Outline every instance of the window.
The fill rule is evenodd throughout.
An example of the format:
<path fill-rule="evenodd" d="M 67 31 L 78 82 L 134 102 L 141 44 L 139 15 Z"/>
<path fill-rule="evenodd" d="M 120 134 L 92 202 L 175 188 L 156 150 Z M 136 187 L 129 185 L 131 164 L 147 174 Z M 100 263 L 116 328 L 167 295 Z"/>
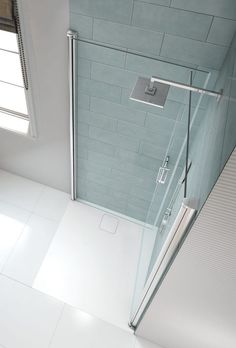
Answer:
<path fill-rule="evenodd" d="M 0 127 L 23 134 L 27 134 L 29 130 L 29 118 L 26 97 L 25 85 L 22 72 L 24 67 L 22 67 L 22 55 L 20 57 L 19 42 L 16 31 L 17 31 L 17 24 L 15 21 L 13 13 L 13 4 L 10 0 L 6 0 L 7 5 L 12 7 L 6 14 L 6 7 L 2 9 L 0 5 Z M 6 25 L 6 19 L 9 20 L 9 13 L 12 14 L 12 21 Z"/>

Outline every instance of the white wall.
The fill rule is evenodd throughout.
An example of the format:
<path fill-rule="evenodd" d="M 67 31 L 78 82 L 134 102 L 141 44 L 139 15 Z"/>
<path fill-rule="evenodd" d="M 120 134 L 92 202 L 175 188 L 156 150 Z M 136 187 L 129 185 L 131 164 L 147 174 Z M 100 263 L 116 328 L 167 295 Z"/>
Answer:
<path fill-rule="evenodd" d="M 34 140 L 0 129 L 0 168 L 4 169 L 42 183 L 65 191 L 69 191 L 69 122 L 68 89 L 68 72 L 67 43 L 66 32 L 69 27 L 69 5 L 68 0 L 20 0 L 20 5 L 22 5 L 24 20 L 24 25 L 27 32 L 26 43 L 28 47 L 28 51 L 35 105 L 38 137 Z"/>

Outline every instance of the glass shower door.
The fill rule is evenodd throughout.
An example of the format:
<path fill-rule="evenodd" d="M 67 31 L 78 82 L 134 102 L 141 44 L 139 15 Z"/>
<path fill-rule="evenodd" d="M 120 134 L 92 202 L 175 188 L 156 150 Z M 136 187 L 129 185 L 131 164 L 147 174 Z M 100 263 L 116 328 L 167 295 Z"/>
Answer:
<path fill-rule="evenodd" d="M 207 72 L 159 60 L 155 57 L 108 46 L 83 39 L 77 39 L 78 46 L 77 54 L 72 57 L 78 64 L 78 79 L 76 83 L 75 105 L 76 123 L 73 129 L 76 141 L 72 144 L 75 149 L 73 156 L 75 165 L 74 170 L 76 178 L 76 199 L 83 201 L 124 217 L 144 226 L 132 313 L 134 314 L 142 299 L 144 289 L 146 282 L 183 200 L 186 137 L 189 105 L 189 94 L 186 90 L 173 86 L 169 88 L 166 100 L 163 107 L 140 102 L 137 98 L 130 98 L 139 78 L 150 80 L 153 75 L 188 85 L 191 71 L 193 71 L 193 83 L 200 87 L 206 87 L 205 83 L 209 76 Z M 199 95 L 194 94 L 192 98 L 191 111 L 192 120 L 196 118 L 196 112 L 203 116 L 205 111 L 203 104 L 199 105 Z M 197 131 L 198 124 L 194 121 L 192 125 L 191 132 Z M 189 169 L 191 172 L 191 161 L 189 161 Z"/>
<path fill-rule="evenodd" d="M 155 188 L 147 215 L 146 221 L 146 225 L 143 230 L 143 236 L 135 290 L 131 315 L 131 318 L 134 318 L 144 299 L 147 288 L 147 284 L 150 284 L 150 275 L 154 268 L 157 259 L 167 238 L 171 228 L 179 212 L 185 196 L 186 169 L 188 174 L 191 172 L 193 163 L 192 152 L 188 159 L 188 164 L 186 168 L 186 156 L 188 117 L 190 110 L 190 139 L 189 148 L 194 143 L 195 136 L 199 131 L 200 124 L 204 119 L 209 98 L 196 93 L 191 93 L 191 105 L 189 105 L 189 92 L 184 91 L 184 97 L 182 100 L 183 104 L 181 111 L 176 119 L 163 160 L 161 167 L 158 174 Z M 201 72 L 193 71 L 193 84 L 202 88 L 206 88 L 209 84 L 210 74 Z M 181 92 L 176 87 L 172 87 L 171 95 Z M 161 174 L 165 175 L 163 181 Z"/>

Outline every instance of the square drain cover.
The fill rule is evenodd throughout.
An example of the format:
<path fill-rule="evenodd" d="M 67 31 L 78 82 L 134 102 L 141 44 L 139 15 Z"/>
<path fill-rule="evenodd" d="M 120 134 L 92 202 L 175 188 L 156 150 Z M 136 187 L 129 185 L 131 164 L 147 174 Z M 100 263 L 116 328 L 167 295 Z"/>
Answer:
<path fill-rule="evenodd" d="M 116 233 L 119 222 L 119 220 L 115 217 L 111 215 L 105 214 L 102 217 L 100 225 L 100 229 L 107 232 L 114 234 Z"/>

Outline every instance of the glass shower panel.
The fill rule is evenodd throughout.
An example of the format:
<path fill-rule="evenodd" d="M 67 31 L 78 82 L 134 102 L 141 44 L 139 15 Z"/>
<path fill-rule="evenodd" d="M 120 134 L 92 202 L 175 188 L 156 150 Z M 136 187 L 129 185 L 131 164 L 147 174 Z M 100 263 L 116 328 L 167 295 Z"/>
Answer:
<path fill-rule="evenodd" d="M 178 155 L 178 151 L 184 132 L 184 124 L 181 120 L 186 104 L 186 91 L 171 87 L 163 109 L 128 99 L 139 77 L 145 77 L 149 78 L 154 75 L 187 83 L 189 78 L 189 69 L 181 66 L 164 62 L 151 57 L 145 57 L 141 55 L 88 42 L 79 41 L 78 46 L 78 117 L 77 130 L 78 134 L 77 163 L 77 186 L 78 198 L 108 209 L 112 210 L 139 221 L 146 222 L 155 187 L 159 169 L 163 164 L 173 131 L 178 134 L 170 150 L 168 166 L 172 168 Z M 153 219 L 151 213 L 149 218 Z"/>
<path fill-rule="evenodd" d="M 189 169 L 187 178 L 186 197 L 194 202 L 198 213 L 199 213 L 219 176 L 225 164 L 236 145 L 236 124 L 235 120 L 236 106 L 235 90 L 236 72 L 236 36 L 232 43 L 220 72 L 211 72 L 205 75 L 201 72 L 195 72 L 193 84 L 218 92 L 223 91 L 222 96 L 218 98 L 206 95 L 203 96 L 197 93 L 192 93 L 191 100 L 191 113 L 190 117 L 191 121 L 190 136 L 189 159 L 188 158 Z M 176 167 L 179 171 L 172 171 L 173 186 L 171 186 L 171 178 L 167 187 L 161 189 L 158 184 L 155 189 L 147 216 L 147 224 L 143 231 L 143 243 L 141 252 L 134 299 L 133 303 L 132 314 L 134 314 L 140 302 L 143 295 L 143 289 L 150 273 L 179 210 L 184 196 L 184 185 L 183 181 L 185 177 L 181 170 L 185 161 L 184 155 L 186 147 L 182 142 L 183 150 L 183 154 L 180 153 L 178 146 L 179 157 L 176 163 Z M 186 124 L 188 112 L 184 111 L 181 121 Z M 177 133 L 175 133 L 173 139 L 176 139 Z M 159 193 L 164 190 L 164 196 Z M 152 250 L 151 257 L 148 250 Z"/>
<path fill-rule="evenodd" d="M 190 137 L 192 138 L 192 142 L 190 150 L 190 156 L 193 160 L 193 167 L 189 175 L 188 186 L 188 196 L 195 199 L 197 203 L 197 208 L 199 212 L 211 191 L 221 172 L 236 144 L 236 127 L 235 116 L 236 110 L 235 87 L 236 46 L 236 38 L 234 38 L 223 65 L 219 73 L 214 89 L 217 91 L 223 90 L 223 94 L 220 100 L 209 96 L 206 111 L 204 117 L 198 114 L 197 122 L 198 127 L 196 132 L 191 131 Z M 201 107 L 203 102 L 201 102 Z"/>
<path fill-rule="evenodd" d="M 168 157 L 168 167 L 167 178 L 164 183 L 157 181 L 154 192 L 147 215 L 146 224 L 143 230 L 142 246 L 141 250 L 132 310 L 133 315 L 142 299 L 144 287 L 156 261 L 160 251 L 179 211 L 184 198 L 186 151 L 187 131 L 189 107 L 189 92 L 184 90 L 184 97 L 182 100 L 182 108 L 175 121 L 163 159 L 162 167 L 165 166 L 165 161 Z M 198 133 L 201 122 L 203 121 L 208 103 L 208 99 L 196 93 L 192 93 L 191 107 L 190 110 L 191 129 L 190 148 L 194 141 L 195 135 Z M 210 74 L 199 71 L 193 71 L 193 85 L 203 88 L 209 87 Z M 193 161 L 189 155 L 188 168 L 188 175 L 192 170 Z M 170 95 L 180 92 L 177 87 L 171 87 L 172 91 Z M 188 71 L 188 80 L 190 76 L 190 71 Z"/>
<path fill-rule="evenodd" d="M 98 206 L 123 215 L 136 222 L 143 224 L 142 242 L 132 309 L 134 312 L 141 299 L 146 281 L 151 271 L 172 224 L 175 219 L 184 198 L 185 164 L 186 156 L 186 139 L 189 104 L 189 92 L 174 86 L 170 86 L 165 104 L 163 108 L 138 102 L 129 98 L 137 81 L 141 77 L 149 79 L 154 76 L 179 82 L 189 84 L 191 70 L 193 74 L 193 85 L 203 88 L 210 88 L 211 77 L 208 72 L 158 60 L 154 57 L 148 57 L 140 54 L 106 46 L 84 40 L 78 40 L 77 122 L 76 127 L 78 136 L 77 141 L 77 198 Z M 198 135 L 201 131 L 202 124 L 209 102 L 208 98 L 192 92 L 191 111 L 191 129 L 190 146 L 192 150 Z M 188 167 L 189 175 L 194 170 L 194 151 L 190 151 Z"/>

